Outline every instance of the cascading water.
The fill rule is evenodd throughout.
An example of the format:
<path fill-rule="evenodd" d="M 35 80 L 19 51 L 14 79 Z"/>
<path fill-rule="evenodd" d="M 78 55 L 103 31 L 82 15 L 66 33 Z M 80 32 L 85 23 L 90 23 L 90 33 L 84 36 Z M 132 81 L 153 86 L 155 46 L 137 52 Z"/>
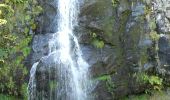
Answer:
<path fill-rule="evenodd" d="M 55 90 L 50 88 L 50 92 L 49 95 L 45 94 L 43 90 L 40 96 L 41 100 L 48 100 L 44 98 L 45 96 L 50 100 L 89 100 L 90 98 L 88 93 L 89 93 L 91 85 L 89 80 L 89 76 L 88 69 L 89 65 L 83 60 L 81 51 L 79 46 L 78 41 L 74 34 L 73 35 L 74 26 L 77 25 L 77 18 L 79 11 L 79 1 L 77 0 L 58 0 L 58 28 L 57 26 L 58 31 L 52 35 L 52 37 L 49 42 L 49 52 L 48 56 L 42 57 L 42 59 L 47 58 L 52 56 L 53 62 L 54 64 L 55 62 L 55 73 L 51 74 L 51 65 L 47 66 L 49 70 L 49 76 L 48 74 L 49 79 L 49 83 L 53 80 L 53 84 L 57 84 L 57 88 L 55 88 Z M 29 85 L 28 90 L 29 88 L 29 100 L 36 100 L 36 98 L 38 98 L 36 87 L 37 84 L 35 76 L 36 74 L 36 69 L 38 65 L 39 67 L 39 62 L 38 62 L 33 65 L 33 66 L 30 72 L 31 77 L 30 75 Z M 49 77 L 56 76 L 55 81 L 56 82 Z"/>

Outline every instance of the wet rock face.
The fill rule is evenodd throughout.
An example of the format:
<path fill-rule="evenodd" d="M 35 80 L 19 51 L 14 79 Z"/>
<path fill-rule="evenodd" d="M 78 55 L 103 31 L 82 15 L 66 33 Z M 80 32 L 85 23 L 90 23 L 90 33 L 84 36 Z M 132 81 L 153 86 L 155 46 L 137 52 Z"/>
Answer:
<path fill-rule="evenodd" d="M 81 47 L 83 54 L 84 59 L 88 62 L 91 67 L 92 65 L 91 70 L 92 72 L 91 73 L 93 77 L 100 77 L 98 76 L 109 74 L 113 72 L 110 72 L 114 69 L 113 67 L 116 56 L 115 51 L 115 49 L 108 45 L 107 44 L 104 48 L 103 46 L 103 49 L 98 49 L 90 45 L 81 45 Z"/>
<path fill-rule="evenodd" d="M 98 83 L 94 89 L 93 93 L 97 100 L 111 100 L 118 99 L 124 96 L 131 94 L 143 92 L 147 88 L 145 84 L 139 84 L 136 79 L 132 77 L 136 72 L 141 71 L 147 71 L 154 68 L 156 62 L 154 60 L 155 52 L 151 50 L 152 46 L 154 45 L 153 41 L 150 37 L 150 33 L 149 22 L 147 22 L 151 20 L 146 20 L 148 16 L 151 19 L 155 19 L 156 28 L 154 30 L 158 34 L 162 34 L 158 42 L 159 48 L 159 57 L 160 65 L 161 69 L 166 70 L 165 74 L 169 77 L 170 69 L 170 41 L 170 36 L 167 34 L 170 33 L 170 20 L 168 0 L 155 0 L 152 2 L 149 0 L 144 0 L 145 2 L 138 0 L 120 0 L 114 5 L 112 4 L 112 0 L 84 0 L 84 2 L 81 2 L 81 9 L 79 17 L 79 25 L 75 29 L 75 33 L 79 39 L 79 43 L 81 44 L 81 48 L 83 53 L 83 58 L 88 62 L 91 67 L 90 69 L 93 79 L 98 81 Z M 57 7 L 55 5 L 54 0 L 39 0 L 40 4 L 44 7 L 44 12 L 40 18 L 39 30 L 33 39 L 32 46 L 32 64 L 40 60 L 43 56 L 47 56 L 49 50 L 49 46 L 48 42 L 52 37 L 53 33 L 56 32 Z M 50 58 L 49 58 L 41 62 L 37 70 L 37 76 L 40 82 L 48 82 L 45 77 L 48 77 L 48 72 L 45 66 L 52 65 Z M 95 39 L 97 39 L 104 42 L 104 48 L 97 48 L 92 45 L 92 41 L 94 40 L 93 33 L 95 33 Z M 152 7 L 154 14 L 152 15 L 145 16 L 146 14 L 145 9 L 148 5 Z M 41 91 L 41 87 L 46 87 L 45 84 L 40 84 L 39 88 Z M 48 95 L 48 89 L 44 88 L 46 92 Z M 41 75 L 43 71 L 44 75 Z"/>
<path fill-rule="evenodd" d="M 153 4 L 153 8 L 151 9 L 153 9 L 155 14 L 156 20 L 158 27 L 160 33 L 169 33 L 170 31 L 170 4 L 169 0 L 160 0 L 162 1 L 158 0 L 156 0 L 152 2 Z"/>
<path fill-rule="evenodd" d="M 170 35 L 166 35 L 162 37 L 159 39 L 159 57 L 161 65 L 161 69 L 160 70 L 164 71 L 162 73 L 167 77 L 166 80 L 170 81 L 169 79 L 170 75 L 170 44 L 169 39 L 170 41 L 169 36 Z"/>
<path fill-rule="evenodd" d="M 38 0 L 39 2 L 39 3 L 43 9 L 43 11 L 42 15 L 40 15 L 38 22 L 39 22 L 39 26 L 37 30 L 37 33 L 41 33 L 44 34 L 49 33 L 53 33 L 57 31 L 57 22 L 56 24 L 57 20 L 57 10 L 58 12 L 57 4 L 56 0 Z"/>
<path fill-rule="evenodd" d="M 138 63 L 140 59 L 140 52 L 146 51 L 146 49 L 137 49 L 140 48 L 147 47 L 151 47 L 152 41 L 148 38 L 147 31 L 148 33 L 147 22 L 141 17 L 144 15 L 144 11 L 145 5 L 141 2 L 134 2 L 132 7 L 132 3 L 127 0 L 120 0 L 115 8 L 110 0 L 94 0 L 92 1 L 86 0 L 84 6 L 81 8 L 79 28 L 75 31 L 78 33 L 80 43 L 85 44 L 82 49 L 84 56 L 83 56 L 91 66 L 91 72 L 94 79 L 99 79 L 99 83 L 95 88 L 94 93 L 97 100 L 108 100 L 117 99 L 126 95 L 143 91 L 142 87 L 145 86 L 135 83 L 135 79 L 131 78 L 130 74 L 131 76 L 136 68 L 137 70 L 139 66 Z M 104 48 L 100 49 L 96 49 L 95 47 L 89 47 L 90 44 L 93 39 L 90 35 L 91 33 L 95 33 L 98 39 L 102 40 L 105 44 Z"/>
<path fill-rule="evenodd" d="M 159 39 L 159 48 L 160 50 L 159 50 L 159 54 L 160 54 L 160 60 L 163 60 L 161 61 L 163 65 L 164 64 L 164 66 L 167 66 L 167 69 L 170 69 L 170 66 L 169 66 L 170 65 L 170 43 L 169 43 L 169 39 L 167 37 L 162 37 Z M 167 71 L 168 71 L 168 70 Z"/>
<path fill-rule="evenodd" d="M 57 71 L 56 67 L 57 65 L 53 59 L 54 55 L 50 55 L 52 56 L 47 56 L 41 59 L 41 60 L 38 66 L 37 65 L 36 80 L 36 93 L 35 100 L 40 99 L 49 100 L 50 98 L 54 100 L 55 95 L 53 94 L 49 94 L 52 92 L 56 93 L 54 91 L 55 89 L 53 88 L 56 88 L 51 86 L 52 82 L 55 82 L 57 85 Z"/>
<path fill-rule="evenodd" d="M 160 68 L 160 72 L 167 77 L 169 77 L 165 79 L 169 81 L 170 73 L 170 65 L 169 67 L 170 61 L 169 59 L 170 55 L 169 57 L 170 48 L 169 50 L 170 46 L 170 35 L 169 37 L 170 29 L 170 4 L 169 0 L 164 0 L 158 1 L 160 0 L 154 0 L 156 1 L 152 2 L 153 8 L 152 8 L 155 13 L 154 16 L 156 20 L 157 30 L 158 34 L 160 34 L 159 43 L 158 41 L 159 48 L 159 52 Z"/>
<path fill-rule="evenodd" d="M 97 78 L 104 77 L 107 75 L 111 78 L 110 82 L 116 86 L 114 88 L 111 86 L 108 87 L 108 80 L 103 82 L 103 80 L 99 82 L 95 89 L 97 95 L 96 99 L 102 100 L 108 98 L 108 100 L 112 99 L 116 99 L 129 94 L 138 93 L 143 91 L 147 87 L 134 81 L 137 79 L 132 78 L 131 74 L 132 75 L 140 70 L 144 71 L 148 71 L 154 67 L 155 63 L 154 58 L 155 52 L 151 50 L 151 49 L 154 44 L 150 37 L 150 33 L 149 22 L 145 19 L 146 15 L 145 8 L 154 2 L 149 1 L 143 2 L 137 1 L 119 0 L 119 4 L 115 8 L 111 1 L 94 0 L 92 1 L 86 0 L 84 5 L 81 9 L 80 18 L 80 22 L 79 27 L 76 31 L 78 34 L 80 43 L 85 44 L 90 44 L 93 39 L 90 35 L 92 33 L 96 33 L 98 38 L 104 41 L 108 47 L 113 48 L 108 52 L 105 46 L 98 55 L 95 48 L 91 49 L 87 49 L 88 52 L 83 51 L 85 58 L 90 58 L 89 63 L 92 62 L 91 67 L 93 77 Z M 161 17 L 159 11 L 155 9 L 153 9 L 155 13 L 154 18 L 156 19 L 157 29 L 158 34 L 162 32 L 167 33 L 169 32 L 169 22 L 167 14 L 161 13 Z M 107 63 L 104 59 L 100 60 L 100 55 L 104 54 L 104 52 L 114 56 L 107 57 L 109 56 L 102 56 L 109 59 Z M 169 62 L 166 52 L 166 57 L 161 57 L 160 53 L 160 62 L 163 64 Z M 160 5 L 159 9 L 161 9 L 162 5 L 156 1 L 155 2 Z M 159 42 L 159 45 L 163 44 L 165 41 L 163 42 Z M 167 47 L 165 45 L 161 45 L 164 46 L 159 49 Z M 96 60 L 96 54 L 98 59 Z M 108 90 L 109 87 L 112 90 Z M 164 12 L 168 12 L 167 10 Z M 157 18 L 159 17 L 162 19 Z M 148 58 L 145 57 L 148 56 Z"/>
<path fill-rule="evenodd" d="M 158 69 L 159 73 L 161 73 L 163 75 L 166 82 L 169 82 L 170 80 L 169 81 L 170 75 L 170 65 L 169 67 L 170 62 L 169 58 L 170 58 L 169 54 L 170 52 L 170 41 L 169 43 L 170 39 L 170 35 L 169 37 L 170 29 L 170 18 L 169 20 L 170 12 L 170 4 L 169 0 L 164 0 L 158 1 L 160 0 L 155 0 L 150 4 L 152 4 L 152 8 L 154 15 L 153 13 L 154 18 L 156 21 L 156 26 L 157 26 L 155 30 L 156 30 L 160 37 L 158 41 L 158 49 L 159 47 L 158 54 L 159 60 L 160 66 L 159 64 L 160 69 Z"/>
<path fill-rule="evenodd" d="M 38 34 L 33 37 L 32 45 L 32 49 L 31 56 L 32 54 L 31 62 L 32 64 L 38 61 L 43 57 L 48 55 L 50 51 L 49 50 L 49 43 L 50 39 L 54 38 L 53 37 L 53 34 L 51 33 L 48 33 L 44 34 Z"/>
<path fill-rule="evenodd" d="M 80 21 L 79 25 L 78 30 L 77 29 L 79 36 L 81 33 L 80 42 L 83 43 L 90 43 L 91 40 L 90 33 L 101 33 L 98 36 L 103 39 L 107 41 L 105 42 L 113 43 L 112 41 L 115 39 L 117 39 L 112 36 L 114 24 L 117 24 L 115 23 L 114 22 L 114 15 L 116 15 L 114 9 L 113 9 L 111 0 L 104 0 L 106 1 L 100 0 L 85 0 L 84 3 L 84 4 L 81 8 L 80 16 L 79 21 Z M 115 28 L 116 30 L 116 27 Z"/>

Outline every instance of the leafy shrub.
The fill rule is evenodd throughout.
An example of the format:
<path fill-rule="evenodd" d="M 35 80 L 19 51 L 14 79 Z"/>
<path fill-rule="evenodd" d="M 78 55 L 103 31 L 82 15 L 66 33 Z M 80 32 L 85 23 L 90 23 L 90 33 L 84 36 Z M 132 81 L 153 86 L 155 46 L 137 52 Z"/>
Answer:
<path fill-rule="evenodd" d="M 29 44 L 32 38 L 32 37 L 29 33 L 33 31 L 36 27 L 35 19 L 42 10 L 42 9 L 39 5 L 38 7 L 38 2 L 35 0 L 3 0 L 1 5 L 0 3 L 0 91 L 1 93 L 5 93 L 10 95 L 21 96 L 26 99 L 26 94 L 24 94 L 26 90 L 27 85 L 24 81 L 26 76 L 28 72 L 26 67 L 25 67 L 23 62 L 30 52 L 31 48 L 30 50 Z"/>
<path fill-rule="evenodd" d="M 153 75 L 149 75 L 145 73 L 139 73 L 137 76 L 137 80 L 142 83 L 149 84 L 151 87 L 151 89 L 158 90 L 160 91 L 162 89 L 163 83 L 163 79 L 158 76 Z"/>
<path fill-rule="evenodd" d="M 0 94 L 0 100 L 21 100 L 17 98 L 12 96 Z"/>

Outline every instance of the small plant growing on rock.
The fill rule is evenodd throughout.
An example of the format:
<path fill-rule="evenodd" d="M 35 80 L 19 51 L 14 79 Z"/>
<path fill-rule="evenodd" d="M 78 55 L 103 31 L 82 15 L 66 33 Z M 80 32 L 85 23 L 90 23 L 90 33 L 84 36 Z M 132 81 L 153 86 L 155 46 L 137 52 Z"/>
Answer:
<path fill-rule="evenodd" d="M 105 44 L 104 43 L 102 40 L 98 39 L 96 33 L 92 33 L 91 36 L 92 36 L 92 40 L 91 44 L 97 48 L 101 48 L 100 49 L 104 47 Z"/>
<path fill-rule="evenodd" d="M 113 7 L 117 7 L 119 0 L 112 0 L 112 5 Z"/>
<path fill-rule="evenodd" d="M 158 35 L 156 31 L 151 31 L 150 33 L 150 37 L 152 40 L 153 41 L 158 41 L 160 37 L 159 34 Z"/>
<path fill-rule="evenodd" d="M 151 75 L 151 76 L 145 73 L 139 73 L 135 76 L 137 77 L 137 81 L 143 83 L 141 84 L 145 83 L 143 84 L 148 84 L 150 88 L 149 90 L 153 90 L 151 89 L 155 90 L 159 90 L 159 92 L 162 88 L 163 83 L 163 79 L 158 76 L 154 75 Z"/>

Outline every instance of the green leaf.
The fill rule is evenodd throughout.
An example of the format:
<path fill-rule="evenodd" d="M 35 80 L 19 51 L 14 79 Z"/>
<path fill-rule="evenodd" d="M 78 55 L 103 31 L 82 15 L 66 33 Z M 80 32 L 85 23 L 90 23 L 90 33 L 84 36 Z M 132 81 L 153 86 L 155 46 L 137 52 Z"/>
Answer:
<path fill-rule="evenodd" d="M 4 19 L 0 19 L 0 26 L 6 24 L 7 22 L 8 21 Z"/>
<path fill-rule="evenodd" d="M 33 14 L 37 15 L 41 13 L 43 10 L 41 6 L 37 6 L 33 8 Z"/>
<path fill-rule="evenodd" d="M 25 18 L 26 21 L 28 21 L 32 18 L 31 17 L 30 15 L 26 15 Z"/>
<path fill-rule="evenodd" d="M 7 54 L 5 50 L 1 49 L 0 50 L 0 59 L 6 58 L 8 54 Z"/>
<path fill-rule="evenodd" d="M 104 76 L 97 77 L 95 80 L 105 81 L 111 79 L 111 76 L 109 75 L 102 75 Z"/>
<path fill-rule="evenodd" d="M 95 38 L 92 42 L 93 45 L 98 48 L 103 48 L 104 46 L 104 42 L 96 39 Z"/>
<path fill-rule="evenodd" d="M 150 29 L 152 30 L 156 29 L 156 23 L 154 19 L 150 21 L 149 24 Z"/>
<path fill-rule="evenodd" d="M 156 31 L 151 31 L 150 34 L 150 38 L 154 41 L 156 41 L 160 38 L 159 33 L 158 35 Z"/>
<path fill-rule="evenodd" d="M 25 33 L 27 34 L 29 32 L 29 28 L 27 27 L 25 27 L 24 32 Z"/>
<path fill-rule="evenodd" d="M 25 57 L 29 54 L 31 49 L 28 47 L 26 47 L 22 49 L 23 54 Z"/>
<path fill-rule="evenodd" d="M 4 4 L 0 4 L 0 8 L 6 8 L 9 12 L 14 13 L 14 11 L 11 6 Z"/>

